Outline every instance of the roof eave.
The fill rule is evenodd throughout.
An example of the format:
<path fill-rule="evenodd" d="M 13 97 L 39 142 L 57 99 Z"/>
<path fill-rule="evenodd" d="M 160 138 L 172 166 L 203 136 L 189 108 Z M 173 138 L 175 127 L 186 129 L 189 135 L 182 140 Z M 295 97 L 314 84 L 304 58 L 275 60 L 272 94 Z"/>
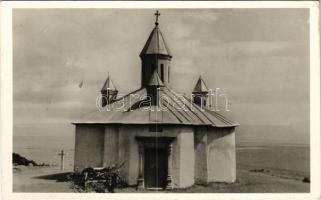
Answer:
<path fill-rule="evenodd" d="M 94 122 L 92 121 L 82 122 L 78 121 L 80 122 L 71 122 L 71 124 L 76 125 L 85 125 L 83 124 L 92 125 L 98 124 L 101 125 L 148 125 L 152 124 L 169 125 L 175 125 L 192 126 L 208 126 L 218 128 L 230 128 L 239 126 L 241 124 L 235 123 L 237 124 L 227 125 L 222 125 L 206 124 L 202 124 L 184 123 L 175 123 L 151 122 L 129 122 L 131 123 L 125 122 Z"/>

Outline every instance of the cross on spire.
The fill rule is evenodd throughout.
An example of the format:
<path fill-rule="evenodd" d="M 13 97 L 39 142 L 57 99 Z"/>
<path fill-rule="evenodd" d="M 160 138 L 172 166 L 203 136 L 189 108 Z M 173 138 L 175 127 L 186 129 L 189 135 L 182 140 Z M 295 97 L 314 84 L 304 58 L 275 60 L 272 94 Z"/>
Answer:
<path fill-rule="evenodd" d="M 158 24 L 158 19 L 160 15 L 159 11 L 157 9 L 156 13 L 153 14 L 156 16 L 156 20 L 155 25 L 158 26 L 159 22 Z"/>

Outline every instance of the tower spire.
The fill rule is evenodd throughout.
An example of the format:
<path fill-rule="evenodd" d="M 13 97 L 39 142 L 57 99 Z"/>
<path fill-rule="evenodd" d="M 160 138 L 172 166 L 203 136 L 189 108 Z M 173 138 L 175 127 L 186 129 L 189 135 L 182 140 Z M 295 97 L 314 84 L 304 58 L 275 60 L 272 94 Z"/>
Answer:
<path fill-rule="evenodd" d="M 158 10 L 154 13 L 156 17 L 155 26 L 149 36 L 140 54 L 140 56 L 142 63 L 142 76 L 141 83 L 142 87 L 147 86 L 155 69 L 164 85 L 168 86 L 170 78 L 169 79 L 170 71 L 170 64 L 172 56 L 167 45 L 158 25 L 158 22 L 160 14 Z"/>
<path fill-rule="evenodd" d="M 159 11 L 157 9 L 156 13 L 153 14 L 157 17 L 156 18 L 155 25 L 158 26 L 159 22 L 158 24 L 158 19 L 160 15 Z"/>

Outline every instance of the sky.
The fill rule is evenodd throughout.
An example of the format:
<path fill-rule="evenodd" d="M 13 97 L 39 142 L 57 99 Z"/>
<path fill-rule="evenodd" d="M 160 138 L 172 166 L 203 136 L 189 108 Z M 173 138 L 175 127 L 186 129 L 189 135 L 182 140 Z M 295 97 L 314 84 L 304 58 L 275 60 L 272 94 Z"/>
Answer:
<path fill-rule="evenodd" d="M 219 111 L 240 124 L 236 133 L 238 142 L 309 144 L 309 13 L 307 9 L 160 9 L 160 28 L 173 55 L 171 66 L 171 87 L 177 92 L 190 94 L 200 74 L 210 89 L 220 88 L 221 93 L 228 94 L 231 102 L 231 111 Z M 84 114 L 95 109 L 97 96 L 109 72 L 120 94 L 125 94 L 140 87 L 141 67 L 139 55 L 155 23 L 154 9 L 15 9 L 13 13 L 13 72 L 14 140 L 20 141 L 19 145 L 23 145 L 25 138 L 31 138 L 35 141 L 42 139 L 58 137 L 70 141 L 74 141 L 74 126 L 70 123 Z"/>

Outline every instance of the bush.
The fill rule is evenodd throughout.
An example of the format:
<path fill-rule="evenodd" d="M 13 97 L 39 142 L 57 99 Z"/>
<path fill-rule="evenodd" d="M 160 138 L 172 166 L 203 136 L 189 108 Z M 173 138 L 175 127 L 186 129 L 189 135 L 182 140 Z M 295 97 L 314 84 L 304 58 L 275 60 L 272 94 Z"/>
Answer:
<path fill-rule="evenodd" d="M 35 161 L 26 159 L 26 158 L 16 153 L 13 153 L 12 157 L 13 165 L 15 166 L 19 165 L 30 166 L 38 166 L 38 165 Z"/>
<path fill-rule="evenodd" d="M 304 177 L 302 181 L 302 182 L 306 183 L 310 183 L 310 178 L 306 177 Z"/>
<path fill-rule="evenodd" d="M 120 169 L 123 165 L 123 163 L 120 165 L 115 165 L 111 166 L 101 169 L 95 169 L 91 167 L 85 168 L 81 173 L 77 172 L 74 173 L 70 175 L 70 180 L 74 189 L 75 190 L 79 192 L 106 192 L 106 190 L 109 192 L 113 193 L 115 188 L 119 188 L 127 186 L 126 182 L 124 181 L 120 175 Z"/>

